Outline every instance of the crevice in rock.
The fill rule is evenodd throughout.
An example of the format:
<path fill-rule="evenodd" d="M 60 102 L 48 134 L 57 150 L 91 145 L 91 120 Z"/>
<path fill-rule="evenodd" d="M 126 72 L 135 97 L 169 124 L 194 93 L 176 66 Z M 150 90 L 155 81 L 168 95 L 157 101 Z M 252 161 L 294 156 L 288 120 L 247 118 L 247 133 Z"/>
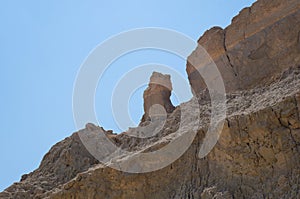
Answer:
<path fill-rule="evenodd" d="M 298 37 L 297 41 L 298 45 L 298 51 L 300 51 L 300 30 L 298 33 Z"/>
<path fill-rule="evenodd" d="M 253 8 L 249 7 L 248 6 L 249 14 L 252 14 L 252 9 Z"/>
<path fill-rule="evenodd" d="M 237 74 L 234 67 L 228 54 L 228 51 L 226 45 L 226 29 L 224 29 L 224 37 L 223 44 L 225 52 L 225 54 L 231 67 L 235 77 L 236 75 L 237 77 Z"/>
<path fill-rule="evenodd" d="M 249 24 L 249 20 L 246 20 L 245 23 L 245 28 L 243 32 L 244 40 L 246 39 L 246 32 L 247 28 L 250 23 Z M 249 18 L 252 13 L 251 7 L 248 7 L 247 11 L 248 9 L 248 12 Z"/>
<path fill-rule="evenodd" d="M 300 120 L 300 104 L 298 102 L 297 98 L 299 98 L 300 100 L 300 93 L 298 94 L 296 94 L 295 98 L 294 96 L 295 103 L 297 110 L 297 114 L 298 112 L 297 117 L 298 115 L 298 120 Z"/>
<path fill-rule="evenodd" d="M 289 125 L 291 124 L 285 125 L 283 122 L 282 124 L 281 117 L 277 117 L 277 119 L 280 125 L 283 127 L 287 128 L 290 136 L 291 138 L 291 139 L 295 145 L 296 146 L 296 150 L 299 154 L 300 152 L 300 151 L 299 151 L 297 146 L 298 144 L 292 133 L 292 130 Z M 273 108 L 270 109 L 274 112 Z M 296 109 L 297 107 L 297 102 L 296 104 Z"/>
<path fill-rule="evenodd" d="M 230 128 L 231 124 L 230 126 L 230 122 L 228 118 L 225 118 L 225 121 L 227 121 L 228 128 Z"/>

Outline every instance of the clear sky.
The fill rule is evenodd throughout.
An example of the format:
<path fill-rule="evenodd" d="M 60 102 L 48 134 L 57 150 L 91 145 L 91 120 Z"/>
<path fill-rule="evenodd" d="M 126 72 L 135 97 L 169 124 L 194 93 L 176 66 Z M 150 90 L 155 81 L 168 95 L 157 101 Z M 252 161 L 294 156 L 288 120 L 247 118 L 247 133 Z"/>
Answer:
<path fill-rule="evenodd" d="M 159 27 L 171 29 L 181 32 L 196 40 L 202 35 L 204 31 L 214 26 L 226 27 L 234 16 L 244 7 L 252 4 L 255 0 L 193 0 L 187 1 L 155 0 L 147 1 L 139 0 L 117 1 L 89 0 L 85 1 L 69 0 L 34 1 L 10 0 L 12 1 L 0 1 L 0 68 L 0 85 L 1 93 L 0 102 L 1 114 L 0 153 L 1 157 L 0 172 L 0 191 L 16 181 L 20 180 L 21 175 L 29 172 L 37 168 L 43 156 L 50 148 L 55 143 L 70 135 L 77 130 L 74 125 L 72 111 L 72 99 L 73 85 L 79 67 L 92 49 L 107 38 L 120 32 L 135 28 L 150 27 Z M 165 64 L 173 67 L 185 75 L 185 61 L 168 53 L 149 50 L 141 52 L 137 52 L 121 58 L 114 63 L 110 73 L 106 78 L 110 85 L 118 80 L 122 72 L 142 64 L 152 62 Z M 114 122 L 110 108 L 110 95 L 112 87 L 98 87 L 96 97 L 96 107 L 99 123 L 106 129 L 112 129 L 119 133 L 119 130 Z M 143 87 L 134 94 L 129 107 L 133 119 L 137 124 L 142 114 L 142 97 Z"/>

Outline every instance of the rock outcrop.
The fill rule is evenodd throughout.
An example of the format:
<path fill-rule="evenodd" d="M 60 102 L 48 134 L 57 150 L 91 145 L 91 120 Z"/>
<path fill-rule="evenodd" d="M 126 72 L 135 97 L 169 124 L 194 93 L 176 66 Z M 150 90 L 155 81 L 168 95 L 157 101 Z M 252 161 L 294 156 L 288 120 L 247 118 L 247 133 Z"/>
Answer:
<path fill-rule="evenodd" d="M 172 85 L 170 77 L 170 75 L 165 75 L 157 72 L 153 72 L 151 78 L 150 76 L 150 81 L 148 87 L 144 92 L 143 96 L 144 100 L 144 114 L 142 118 L 141 122 L 148 121 L 151 119 L 151 113 L 153 115 L 161 113 L 161 114 L 165 113 L 167 114 L 172 113 L 172 112 L 175 108 L 171 102 L 170 98 L 172 90 Z"/>
<path fill-rule="evenodd" d="M 144 106 L 145 114 L 139 129 L 150 119 L 150 107 L 158 103 L 169 114 L 160 132 L 150 137 L 130 137 L 128 131 L 117 135 L 92 124 L 53 146 L 43 159 L 38 169 L 23 176 L 21 181 L 10 186 L 0 194 L 1 199 L 47 198 L 56 199 L 96 199 L 100 198 L 115 199 L 135 198 L 139 199 L 150 198 L 160 199 L 171 198 L 208 199 L 259 198 L 300 198 L 300 56 L 299 33 L 300 9 L 298 0 L 259 0 L 249 8 L 244 9 L 232 20 L 232 24 L 224 30 L 216 27 L 209 30 L 198 41 L 209 53 L 221 72 L 228 92 L 226 97 L 227 115 L 218 142 L 205 158 L 198 158 L 199 150 L 203 144 L 210 121 L 211 111 L 211 102 L 202 98 L 199 114 L 195 111 L 200 99 L 196 97 L 181 105 L 187 107 L 188 117 L 182 117 L 183 109 L 172 105 L 169 98 L 172 90 L 170 76 L 153 73 L 148 87 L 144 94 Z M 161 169 L 148 173 L 128 173 L 116 170 L 99 162 L 88 153 L 79 137 L 79 132 L 104 132 L 115 145 L 125 150 L 138 154 L 156 151 L 171 143 L 176 137 L 181 136 L 180 126 L 193 126 L 200 119 L 196 136 L 186 152 L 171 164 Z M 205 91 L 206 85 L 190 63 L 195 63 L 196 67 L 205 67 L 199 56 L 199 46 L 188 59 L 187 71 L 191 86 L 196 96 L 200 95 Z M 156 161 L 161 161 L 168 158 L 169 154 Z M 125 157 L 115 156 L 117 161 Z"/>
<path fill-rule="evenodd" d="M 85 147 L 82 143 L 77 133 L 74 134 L 60 142 L 54 145 L 50 150 L 44 157 L 38 169 L 28 174 L 23 175 L 20 182 L 14 183 L 11 187 L 7 188 L 4 192 L 0 193 L 0 198 L 11 198 L 18 199 L 41 198 L 45 192 L 53 190 L 56 186 L 62 184 L 66 183 L 75 177 L 79 173 L 83 172 L 87 170 L 94 165 L 97 165 L 99 162 L 93 156 L 89 154 Z"/>
<path fill-rule="evenodd" d="M 207 31 L 198 41 L 199 45 L 205 48 L 218 67 L 224 80 L 226 91 L 231 92 L 252 88 L 259 85 L 263 85 L 271 83 L 277 75 L 291 66 L 296 66 L 300 64 L 300 4 L 298 0 L 289 0 L 285 1 L 277 0 L 259 0 L 250 7 L 242 10 L 239 15 L 233 18 L 231 25 L 224 29 L 219 27 L 215 27 Z M 206 87 L 205 83 L 196 69 L 200 67 L 205 67 L 207 63 L 201 60 L 200 51 L 198 47 L 188 58 L 187 69 L 188 76 L 194 94 L 199 95 Z"/>
<path fill-rule="evenodd" d="M 49 198 L 56 199 L 67 198 L 155 198 L 159 199 L 170 198 L 270 198 L 299 198 L 300 194 L 300 130 L 300 66 L 289 70 L 282 74 L 280 79 L 267 87 L 257 88 L 239 92 L 227 96 L 228 115 L 218 143 L 206 158 L 200 159 L 198 153 L 204 137 L 209 119 L 209 109 L 210 105 L 209 101 L 201 105 L 201 126 L 192 144 L 182 157 L 163 169 L 154 172 L 141 174 L 132 174 L 121 172 L 99 163 L 87 154 L 79 140 L 77 133 L 54 146 L 45 157 L 39 169 L 30 174 L 20 182 L 13 185 L 0 194 L 0 198 Z M 122 147 L 130 150 L 145 151 L 161 148 L 161 144 L 156 138 L 151 138 L 150 143 L 135 142 Z M 175 110 L 169 117 L 160 138 L 173 134 L 180 122 L 180 111 Z M 89 124 L 84 131 L 103 131 L 102 128 Z M 124 134 L 114 136 L 117 140 L 128 143 L 128 140 L 124 139 Z M 192 99 L 191 106 L 199 100 Z M 190 118 L 191 123 L 194 118 Z"/>

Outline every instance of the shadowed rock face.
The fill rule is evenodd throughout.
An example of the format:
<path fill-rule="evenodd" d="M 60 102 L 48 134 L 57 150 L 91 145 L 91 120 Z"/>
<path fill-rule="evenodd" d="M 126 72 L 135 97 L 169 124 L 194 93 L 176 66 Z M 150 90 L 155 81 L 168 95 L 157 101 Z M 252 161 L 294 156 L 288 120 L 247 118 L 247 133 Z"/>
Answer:
<path fill-rule="evenodd" d="M 166 114 L 171 113 L 172 113 L 175 108 L 171 102 L 170 98 L 172 90 L 172 84 L 170 79 L 170 75 L 165 75 L 157 72 L 153 72 L 151 78 L 150 76 L 150 81 L 148 87 L 144 92 L 143 96 L 144 100 L 144 114 L 142 118 L 141 122 L 149 121 L 150 120 L 151 110 L 153 114 L 158 113 L 156 112 L 163 114 L 161 109 L 164 109 Z M 152 106 L 152 111 L 151 109 Z"/>
<path fill-rule="evenodd" d="M 296 66 L 300 64 L 300 41 L 299 37 L 300 33 L 300 4 L 298 0 L 289 0 L 285 1 L 279 0 L 259 0 L 250 7 L 243 9 L 238 16 L 234 17 L 231 25 L 224 29 L 219 27 L 215 27 L 207 31 L 198 41 L 199 45 L 205 48 L 218 67 L 224 80 L 226 91 L 231 92 L 252 88 L 259 85 L 268 84 L 274 80 L 273 78 L 291 66 Z M 195 69 L 206 67 L 206 63 L 201 60 L 199 53 L 199 47 L 189 56 L 186 69 L 194 95 L 198 95 L 207 87 L 200 75 Z"/>
<path fill-rule="evenodd" d="M 125 199 L 129 198 L 144 199 L 152 198 L 159 199 L 191 199 L 276 198 L 300 198 L 300 74 L 299 53 L 300 49 L 299 22 L 299 0 L 259 0 L 250 7 L 243 9 L 238 16 L 233 19 L 231 25 L 224 30 L 217 27 L 210 29 L 198 41 L 209 53 L 221 72 L 228 92 L 227 96 L 227 117 L 218 142 L 207 156 L 201 159 L 197 156 L 202 145 L 210 119 L 210 101 L 203 99 L 200 108 L 200 126 L 193 142 L 187 151 L 176 161 L 164 168 L 150 173 L 136 174 L 130 174 L 115 170 L 100 163 L 90 155 L 81 142 L 77 133 L 54 145 L 43 159 L 38 169 L 29 174 L 23 176 L 21 181 L 12 185 L 0 194 L 0 199 L 42 199 L 46 198 L 57 199 L 97 199 L 101 198 L 114 199 Z M 181 123 L 181 112 L 179 107 L 175 109 L 170 100 L 172 88 L 169 76 L 154 72 L 151 77 L 149 85 L 144 94 L 144 115 L 142 121 L 149 121 L 150 108 L 156 104 L 164 108 L 169 115 L 161 132 L 153 137 L 141 139 L 128 136 L 128 132 L 117 135 L 109 131 L 105 132 L 112 142 L 126 150 L 138 153 L 144 153 L 156 150 L 168 145 Z M 187 68 L 188 77 L 195 95 L 200 95 L 206 87 L 200 76 L 196 73 L 191 63 L 196 63 L 196 67 L 207 67 L 201 63 L 198 47 L 188 59 Z M 83 131 L 103 132 L 103 128 L 88 124 Z M 194 113 L 193 103 L 198 103 L 198 99 L 194 98 L 189 101 L 189 113 Z M 193 118 L 184 118 L 185 124 L 194 124 Z"/>

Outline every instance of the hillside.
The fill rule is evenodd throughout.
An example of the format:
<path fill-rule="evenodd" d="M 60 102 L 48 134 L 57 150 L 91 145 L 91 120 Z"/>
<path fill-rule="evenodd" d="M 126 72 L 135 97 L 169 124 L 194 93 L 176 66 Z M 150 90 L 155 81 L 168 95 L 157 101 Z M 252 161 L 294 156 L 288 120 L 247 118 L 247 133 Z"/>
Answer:
<path fill-rule="evenodd" d="M 0 193 L 0 198 L 7 199 L 41 198 L 62 199 L 110 198 L 119 199 L 135 198 L 139 199 L 148 198 L 162 199 L 169 198 L 205 199 L 262 198 L 300 198 L 300 2 L 296 0 L 258 0 L 252 6 L 241 11 L 227 28 L 214 27 L 203 34 L 198 41 L 199 45 L 188 58 L 186 68 L 194 98 L 174 108 L 170 100 L 172 85 L 170 76 L 154 72 L 144 93 L 144 115 L 139 126 L 121 134 L 115 134 L 93 124 L 87 124 L 85 129 L 80 130 L 53 146 L 43 159 L 38 169 L 22 177 L 20 182 L 15 183 Z M 221 104 L 216 103 L 217 110 L 226 112 L 223 125 L 221 116 L 215 120 L 216 124 L 222 126 L 220 133 L 216 133 L 217 141 L 208 154 L 201 157 L 202 149 L 207 150 L 206 142 L 213 143 L 214 137 L 209 137 L 210 124 L 214 110 L 211 103 L 212 92 L 208 91 L 207 84 L 197 71 L 210 67 L 210 63 L 203 62 L 201 55 L 201 46 L 206 49 L 221 73 L 226 88 L 226 110 L 223 110 Z M 92 138 L 97 143 L 99 135 L 103 135 L 122 150 L 108 151 L 105 162 L 99 162 L 83 144 L 81 139 Z M 150 108 L 153 104 L 158 104 L 165 109 L 165 113 Z M 168 146 L 177 153 L 159 153 Z M 146 154 L 156 154 L 155 158 L 142 161 Z M 160 169 L 152 169 L 157 162 L 162 164 Z M 161 82 L 169 86 L 156 85 L 155 81 Z M 140 135 L 135 138 L 129 135 Z M 190 133 L 192 128 L 196 133 Z"/>

